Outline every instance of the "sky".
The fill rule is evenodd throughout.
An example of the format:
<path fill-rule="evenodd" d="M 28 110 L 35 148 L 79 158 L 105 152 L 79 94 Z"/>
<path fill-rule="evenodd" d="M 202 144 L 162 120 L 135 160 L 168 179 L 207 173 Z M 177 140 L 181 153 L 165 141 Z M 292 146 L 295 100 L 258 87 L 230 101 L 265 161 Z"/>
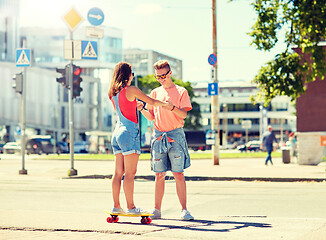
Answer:
<path fill-rule="evenodd" d="M 206 0 L 75 0 L 58 0 L 54 1 L 44 0 L 21 0 L 20 26 L 54 27 L 59 28 L 66 27 L 62 17 L 73 5 L 84 18 L 82 26 L 90 26 L 87 17 L 88 10 L 94 7 L 100 8 L 104 13 L 105 18 L 102 25 L 118 28 L 123 31 L 123 48 L 131 48 L 150 49 L 183 60 L 183 80 L 193 82 L 207 82 L 211 81 L 210 77 L 211 67 L 208 62 L 208 56 L 213 53 L 212 40 L 212 0 Z M 218 81 L 252 81 L 262 65 L 273 59 L 274 55 L 284 47 L 282 43 L 278 44 L 275 50 L 268 52 L 256 50 L 254 46 L 250 46 L 251 39 L 248 34 L 255 21 L 256 16 L 250 0 L 238 0 L 231 2 L 227 0 L 217 0 L 217 36 L 218 68 Z"/>

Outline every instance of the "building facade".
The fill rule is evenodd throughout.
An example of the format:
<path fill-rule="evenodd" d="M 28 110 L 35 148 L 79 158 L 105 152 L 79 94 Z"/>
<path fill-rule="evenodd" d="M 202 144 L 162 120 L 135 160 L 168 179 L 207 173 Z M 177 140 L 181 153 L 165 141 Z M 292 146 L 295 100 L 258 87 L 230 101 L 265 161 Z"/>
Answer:
<path fill-rule="evenodd" d="M 62 75 L 56 72 L 56 68 L 64 68 L 70 61 L 64 59 L 64 40 L 70 38 L 68 29 L 19 28 L 19 0 L 0 0 L 0 82 L 1 86 L 0 105 L 0 141 L 14 141 L 19 139 L 20 131 L 20 95 L 16 93 L 12 87 L 12 76 L 24 69 L 15 66 L 17 48 L 25 47 L 31 49 L 31 67 L 27 68 L 25 79 L 26 88 L 26 126 L 28 135 L 41 134 L 49 134 L 54 136 L 58 142 L 69 133 L 68 118 L 69 114 L 68 101 L 68 91 L 55 80 Z M 74 40 L 87 40 L 98 41 L 98 60 L 73 61 L 75 65 L 81 66 L 84 70 L 81 76 L 83 80 L 81 84 L 83 90 L 80 97 L 74 98 L 74 114 L 75 140 L 85 140 L 85 132 L 95 130 L 112 131 L 111 115 L 112 107 L 107 97 L 110 80 L 112 76 L 112 71 L 116 63 L 122 60 L 122 31 L 111 27 L 103 26 L 104 35 L 103 39 L 97 39 L 85 37 L 85 27 L 80 26 L 74 33 Z"/>
<path fill-rule="evenodd" d="M 266 108 L 259 104 L 254 105 L 250 100 L 250 96 L 256 93 L 256 87 L 250 83 L 242 81 L 232 82 L 223 82 L 219 82 L 219 118 L 220 130 L 222 130 L 224 134 L 223 141 L 225 143 L 244 142 L 246 137 L 246 130 L 242 124 L 244 120 L 251 120 L 251 126 L 248 130 L 248 140 L 260 140 L 263 133 L 266 129 L 268 125 L 272 125 L 273 129 L 276 133 L 278 140 L 285 141 L 287 137 L 287 133 L 296 131 L 296 120 L 293 114 L 295 110 L 288 97 L 278 97 Z M 208 95 L 208 82 L 202 82 L 193 85 L 195 96 L 194 100 L 199 104 L 202 118 L 201 124 L 205 130 L 211 129 L 211 96 Z"/>
<path fill-rule="evenodd" d="M 123 60 L 131 64 L 136 75 L 144 76 L 147 75 L 151 75 L 155 73 L 153 66 L 155 62 L 159 61 L 160 60 L 168 60 L 170 65 L 172 69 L 172 76 L 178 79 L 182 79 L 182 60 L 151 50 L 131 49 L 124 49 L 123 52 Z"/>

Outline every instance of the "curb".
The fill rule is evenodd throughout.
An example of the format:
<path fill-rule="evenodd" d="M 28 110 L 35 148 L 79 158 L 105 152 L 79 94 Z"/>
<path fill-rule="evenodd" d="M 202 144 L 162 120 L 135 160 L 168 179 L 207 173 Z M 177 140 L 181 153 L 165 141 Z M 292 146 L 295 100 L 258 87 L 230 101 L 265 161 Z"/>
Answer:
<path fill-rule="evenodd" d="M 270 182 L 326 182 L 326 178 L 292 178 L 270 177 L 219 177 L 197 176 L 185 176 L 186 181 L 245 181 L 249 182 L 253 181 Z M 65 177 L 62 179 L 112 179 L 112 174 L 110 175 L 95 175 L 75 176 Z M 135 176 L 135 180 L 140 180 L 155 181 L 155 176 L 149 175 L 144 175 L 142 176 Z M 166 175 L 165 180 L 174 180 L 174 176 L 167 176 Z"/>

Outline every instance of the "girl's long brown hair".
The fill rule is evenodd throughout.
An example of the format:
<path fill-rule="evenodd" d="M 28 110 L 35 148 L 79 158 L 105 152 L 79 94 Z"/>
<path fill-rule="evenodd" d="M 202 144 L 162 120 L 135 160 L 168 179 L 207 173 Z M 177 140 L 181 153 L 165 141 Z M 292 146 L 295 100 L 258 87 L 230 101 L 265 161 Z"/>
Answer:
<path fill-rule="evenodd" d="M 129 63 L 125 62 L 120 62 L 115 66 L 114 70 L 113 77 L 111 81 L 110 88 L 108 94 L 110 99 L 114 96 L 116 96 L 127 84 L 129 80 L 129 78 L 132 72 L 132 67 Z"/>

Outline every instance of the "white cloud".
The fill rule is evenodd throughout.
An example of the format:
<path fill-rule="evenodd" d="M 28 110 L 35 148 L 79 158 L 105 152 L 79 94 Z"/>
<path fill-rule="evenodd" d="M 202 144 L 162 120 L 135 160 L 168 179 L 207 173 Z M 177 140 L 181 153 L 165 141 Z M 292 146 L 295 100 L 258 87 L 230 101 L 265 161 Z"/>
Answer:
<path fill-rule="evenodd" d="M 156 14 L 162 11 L 163 9 L 161 5 L 154 3 L 144 3 L 137 5 L 134 12 L 139 15 L 151 15 Z"/>

